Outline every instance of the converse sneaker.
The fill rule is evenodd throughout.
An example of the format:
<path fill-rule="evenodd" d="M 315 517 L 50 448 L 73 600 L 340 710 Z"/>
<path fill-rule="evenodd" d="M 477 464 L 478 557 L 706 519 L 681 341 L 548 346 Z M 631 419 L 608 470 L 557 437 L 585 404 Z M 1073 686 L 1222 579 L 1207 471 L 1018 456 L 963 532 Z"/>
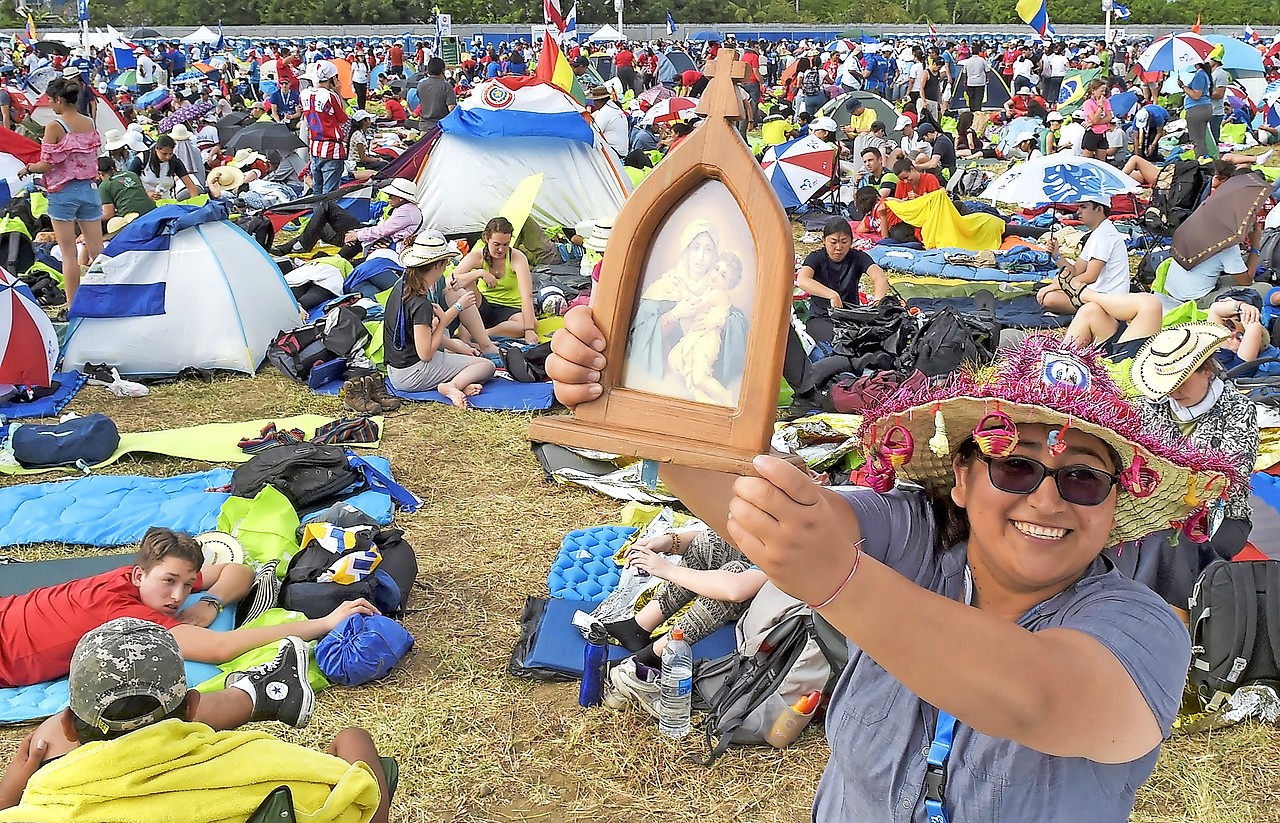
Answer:
<path fill-rule="evenodd" d="M 251 686 L 254 705 L 251 721 L 276 720 L 298 728 L 306 726 L 313 712 L 315 697 L 307 678 L 308 644 L 297 636 L 290 636 L 281 641 L 279 653 L 274 660 L 242 671 L 229 673 L 224 682 L 225 687 L 231 687 L 242 681 L 248 681 L 246 685 Z"/>
<path fill-rule="evenodd" d="M 610 671 L 609 677 L 614 699 L 610 700 L 606 699 L 611 707 L 618 708 L 617 697 L 634 699 L 645 712 L 657 720 L 660 716 L 661 706 L 660 670 L 637 663 L 633 657 L 627 657 Z"/>

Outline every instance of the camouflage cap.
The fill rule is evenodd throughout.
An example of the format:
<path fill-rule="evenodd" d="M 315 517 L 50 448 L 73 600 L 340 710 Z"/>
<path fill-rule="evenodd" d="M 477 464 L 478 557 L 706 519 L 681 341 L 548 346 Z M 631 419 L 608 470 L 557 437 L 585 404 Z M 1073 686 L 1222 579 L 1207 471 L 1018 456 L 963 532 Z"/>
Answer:
<path fill-rule="evenodd" d="M 129 732 L 151 724 L 171 713 L 181 705 L 188 691 L 184 664 L 175 638 L 157 623 L 126 617 L 113 620 L 86 634 L 75 647 L 70 669 L 70 709 L 82 721 L 105 732 Z M 160 702 L 155 710 L 139 717 L 108 720 L 103 713 L 118 699 L 146 695 Z"/>

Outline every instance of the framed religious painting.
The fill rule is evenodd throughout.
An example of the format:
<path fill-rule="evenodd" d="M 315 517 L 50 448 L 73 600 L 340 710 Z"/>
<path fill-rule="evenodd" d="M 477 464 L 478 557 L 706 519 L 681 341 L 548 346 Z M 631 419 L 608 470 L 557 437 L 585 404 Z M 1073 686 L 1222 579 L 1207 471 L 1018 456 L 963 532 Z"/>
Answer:
<path fill-rule="evenodd" d="M 595 320 L 605 335 L 608 364 L 601 376 L 602 397 L 576 407 L 571 415 L 539 418 L 529 429 L 532 439 L 721 471 L 749 472 L 751 458 L 768 450 L 775 418 L 794 280 L 794 247 L 790 224 L 777 196 L 734 124 L 744 113 L 735 81 L 745 69 L 732 49 L 722 49 L 706 71 L 713 77 L 697 109 L 707 119 L 645 179 L 624 205 L 611 231 L 593 301 Z"/>

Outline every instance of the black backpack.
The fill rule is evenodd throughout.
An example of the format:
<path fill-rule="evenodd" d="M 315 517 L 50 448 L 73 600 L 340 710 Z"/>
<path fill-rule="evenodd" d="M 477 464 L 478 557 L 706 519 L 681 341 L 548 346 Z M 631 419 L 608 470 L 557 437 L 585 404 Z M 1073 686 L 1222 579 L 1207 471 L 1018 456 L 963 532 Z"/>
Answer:
<path fill-rule="evenodd" d="M 304 442 L 296 444 L 281 444 L 254 455 L 250 460 L 235 469 L 232 476 L 231 491 L 233 495 L 252 498 L 267 486 L 273 486 L 287 498 L 297 511 L 302 512 L 331 502 L 343 496 L 346 491 L 364 482 L 363 475 L 351 466 L 345 452 L 341 447 Z"/>
<path fill-rule="evenodd" d="M 518 382 L 530 383 L 547 381 L 549 378 L 545 369 L 546 360 L 551 353 L 551 344 L 546 342 L 532 346 L 524 347 L 516 345 L 506 348 L 502 353 L 503 363 L 512 379 Z"/>
<path fill-rule="evenodd" d="M 1211 186 L 1213 175 L 1211 166 L 1201 164 L 1198 160 L 1178 160 L 1161 169 L 1152 192 L 1151 205 L 1145 213 L 1143 222 L 1148 229 L 1159 234 L 1171 234 L 1203 200 Z"/>
<path fill-rule="evenodd" d="M 1264 228 L 1260 241 L 1257 267 L 1260 269 L 1257 279 L 1261 279 L 1273 285 L 1280 284 L 1280 228 Z"/>
<path fill-rule="evenodd" d="M 314 324 L 289 331 L 281 331 L 268 346 L 266 352 L 267 359 L 285 375 L 298 382 L 305 383 L 314 367 L 337 356 L 327 348 L 319 326 Z"/>
<path fill-rule="evenodd" d="M 944 307 L 926 322 L 904 356 L 899 370 L 908 373 L 915 369 L 930 377 L 953 373 L 963 362 L 988 360 L 994 357 L 999 338 L 1000 324 L 988 313 L 968 313 L 960 312 L 951 307 Z"/>
<path fill-rule="evenodd" d="M 1237 561 L 1217 560 L 1205 568 L 1194 588 L 1189 601 L 1193 657 L 1189 680 L 1209 711 L 1216 711 L 1224 700 L 1239 687 L 1260 681 L 1280 689 L 1280 561 Z"/>
<path fill-rule="evenodd" d="M 895 370 L 902 354 L 909 349 L 918 329 L 918 325 L 905 306 L 895 297 L 887 297 L 877 304 L 830 310 L 830 318 L 834 326 L 833 347 L 835 353 L 850 358 L 849 372 L 860 374 L 876 371 Z"/>
<path fill-rule="evenodd" d="M 1131 284 L 1135 291 L 1150 293 L 1154 285 L 1161 264 L 1171 257 L 1172 251 L 1170 247 L 1165 246 L 1151 249 L 1143 255 Z"/>
<path fill-rule="evenodd" d="M 412 547 L 404 538 L 401 529 L 379 529 L 374 527 L 357 533 L 355 546 L 337 555 L 315 542 L 308 544 L 291 558 L 281 587 L 280 600 L 282 607 L 300 612 L 314 619 L 327 615 L 344 602 L 363 597 L 376 605 L 387 616 L 398 616 L 405 611 L 418 571 L 418 563 Z M 374 574 L 356 583 L 319 582 L 318 578 L 340 557 L 349 553 L 367 550 L 375 546 L 382 557 L 377 569 L 390 575 L 399 591 L 399 602 L 387 602 Z"/>

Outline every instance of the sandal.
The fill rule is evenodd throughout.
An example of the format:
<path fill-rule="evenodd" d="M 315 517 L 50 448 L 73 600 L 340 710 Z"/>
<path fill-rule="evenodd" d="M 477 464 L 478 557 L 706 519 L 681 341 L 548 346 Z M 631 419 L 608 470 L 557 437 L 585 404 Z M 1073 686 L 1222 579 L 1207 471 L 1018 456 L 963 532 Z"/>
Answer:
<path fill-rule="evenodd" d="M 1068 298 L 1072 306 L 1077 309 L 1081 308 L 1083 304 L 1081 297 L 1082 292 L 1086 286 L 1081 286 L 1077 288 L 1072 287 L 1070 277 L 1066 277 L 1059 275 L 1056 280 L 1058 286 Z"/>

